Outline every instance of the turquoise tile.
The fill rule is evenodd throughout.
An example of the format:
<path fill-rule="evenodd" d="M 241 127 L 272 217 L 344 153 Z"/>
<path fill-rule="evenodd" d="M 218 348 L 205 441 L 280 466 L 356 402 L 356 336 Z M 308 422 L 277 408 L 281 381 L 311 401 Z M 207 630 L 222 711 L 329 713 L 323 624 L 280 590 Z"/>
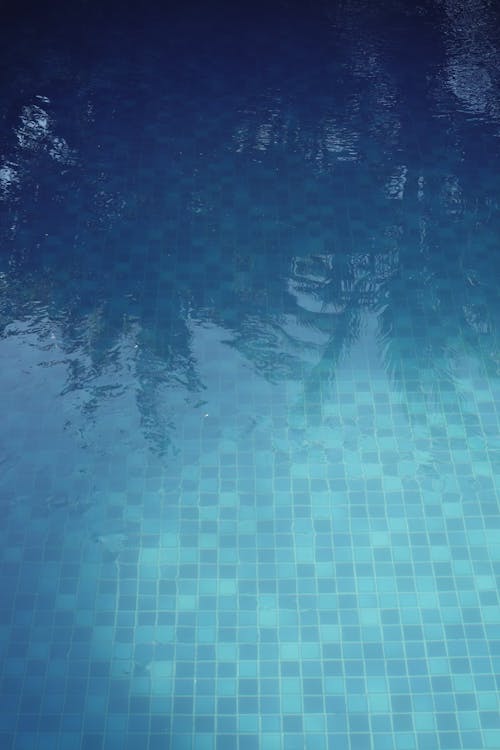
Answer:
<path fill-rule="evenodd" d="M 302 4 L 291 2 L 236 7 L 230 3 L 155 11 L 150 3 L 110 14 L 101 4 L 9 13 L 0 58 L 9 75 L 0 83 L 4 112 L 0 129 L 0 391 L 3 395 L 0 431 L 0 676 L 2 749 L 247 750 L 499 750 L 500 507 L 498 229 L 498 11 L 493 3 L 420 5 Z"/>

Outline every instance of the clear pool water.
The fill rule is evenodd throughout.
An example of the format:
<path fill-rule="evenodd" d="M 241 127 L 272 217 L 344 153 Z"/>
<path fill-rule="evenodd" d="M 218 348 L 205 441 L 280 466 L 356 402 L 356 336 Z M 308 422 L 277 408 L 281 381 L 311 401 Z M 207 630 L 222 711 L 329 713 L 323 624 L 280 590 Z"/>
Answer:
<path fill-rule="evenodd" d="M 0 121 L 0 654 L 0 748 L 6 750 L 499 750 L 500 746 L 500 510 L 500 206 L 500 26 L 495 4 L 481 0 L 372 3 L 353 0 L 337 4 L 187 5 L 184 9 L 79 5 L 12 14 L 2 26 Z"/>

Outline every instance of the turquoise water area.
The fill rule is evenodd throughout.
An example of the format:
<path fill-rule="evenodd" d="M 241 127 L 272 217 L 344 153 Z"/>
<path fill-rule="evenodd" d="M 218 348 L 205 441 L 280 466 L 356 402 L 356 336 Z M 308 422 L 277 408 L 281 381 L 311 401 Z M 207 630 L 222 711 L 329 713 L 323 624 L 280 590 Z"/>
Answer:
<path fill-rule="evenodd" d="M 276 1 L 266 5 L 100 6 L 84 3 L 10 15 L 2 30 L 0 101 L 0 745 L 3 750 L 496 750 L 500 749 L 500 298 L 500 30 L 497 6 L 485 0 L 299 4 Z"/>

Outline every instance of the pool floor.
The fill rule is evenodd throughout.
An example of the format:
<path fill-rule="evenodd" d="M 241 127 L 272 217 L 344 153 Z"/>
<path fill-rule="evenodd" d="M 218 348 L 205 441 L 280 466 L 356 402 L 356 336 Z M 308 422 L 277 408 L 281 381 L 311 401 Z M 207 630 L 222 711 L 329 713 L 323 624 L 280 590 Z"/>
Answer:
<path fill-rule="evenodd" d="M 10 76 L 3 81 L 0 138 L 0 593 L 0 749 L 9 750 L 496 750 L 500 747 L 500 352 L 499 243 L 500 25 L 494 5 L 450 2 L 405 7 L 391 1 L 381 8 L 359 1 L 302 8 L 286 2 L 249 8 L 117 9 L 77 5 L 62 18 L 56 8 L 10 17 L 2 58 Z"/>

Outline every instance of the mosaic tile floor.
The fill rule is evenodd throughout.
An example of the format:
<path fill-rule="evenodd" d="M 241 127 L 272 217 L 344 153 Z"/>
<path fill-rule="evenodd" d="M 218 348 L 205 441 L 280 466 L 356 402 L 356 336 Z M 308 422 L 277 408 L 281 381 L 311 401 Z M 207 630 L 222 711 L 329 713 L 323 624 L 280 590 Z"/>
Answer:
<path fill-rule="evenodd" d="M 491 3 L 424 3 L 411 10 L 391 2 L 383 9 L 357 2 L 301 10 L 292 3 L 234 11 L 224 7 L 156 13 L 152 5 L 107 16 L 105 9 L 78 5 L 64 21 L 53 8 L 23 19 L 12 17 L 1 56 L 11 75 L 1 83 L 0 174 L 0 512 L 0 749 L 9 750 L 496 750 L 500 747 L 500 541 L 499 154 L 499 19 Z"/>

